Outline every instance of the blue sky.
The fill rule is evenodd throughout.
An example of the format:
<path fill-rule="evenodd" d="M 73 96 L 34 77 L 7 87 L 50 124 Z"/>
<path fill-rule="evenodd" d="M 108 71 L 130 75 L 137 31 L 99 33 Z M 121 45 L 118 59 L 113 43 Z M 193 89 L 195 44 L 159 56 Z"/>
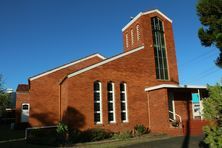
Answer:
<path fill-rule="evenodd" d="M 165 1 L 167 0 L 0 0 L 0 52 L 1 56 L 0 61 L 1 64 L 0 73 L 4 75 L 6 87 L 16 89 L 18 83 L 27 83 L 27 79 L 32 76 L 63 64 L 86 56 L 97 52 L 107 57 L 115 55 L 123 51 L 122 35 L 121 30 L 129 21 L 131 16 L 136 16 L 139 12 L 154 9 L 158 9 L 164 13 L 173 20 L 173 25 L 180 82 L 183 84 L 191 84 L 202 85 L 207 83 L 214 84 L 221 80 L 222 70 L 215 66 L 214 61 L 218 54 L 218 50 L 213 47 L 207 48 L 201 46 L 197 35 L 197 31 L 200 25 L 195 9 L 196 1 L 192 0 L 181 1 L 175 0 Z"/>

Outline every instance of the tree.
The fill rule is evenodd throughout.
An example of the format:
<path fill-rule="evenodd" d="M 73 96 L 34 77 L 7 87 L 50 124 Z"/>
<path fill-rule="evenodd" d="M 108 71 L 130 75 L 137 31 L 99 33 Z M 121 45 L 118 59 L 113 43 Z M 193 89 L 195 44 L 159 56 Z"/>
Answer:
<path fill-rule="evenodd" d="M 217 65 L 222 68 L 222 0 L 198 0 L 197 7 L 196 5 L 197 10 L 197 14 L 201 23 L 203 26 L 199 28 L 198 35 L 202 45 L 206 47 L 212 46 L 212 45 L 216 46 L 219 50 L 220 51 L 219 56 L 216 60 L 215 62 L 216 64 Z"/>
<path fill-rule="evenodd" d="M 210 98 L 204 99 L 203 104 L 204 110 L 203 108 L 204 116 L 205 118 L 211 121 L 213 121 L 213 123 L 203 128 L 206 135 L 205 139 L 205 143 L 209 144 L 210 147 L 222 147 L 222 86 L 221 84 L 217 84 L 214 86 L 208 86 L 209 92 L 209 97 Z"/>
<path fill-rule="evenodd" d="M 10 96 L 6 93 L 5 92 L 3 78 L 3 77 L 0 73 L 0 118 L 3 112 L 4 112 L 6 107 L 10 104 L 9 97 Z"/>

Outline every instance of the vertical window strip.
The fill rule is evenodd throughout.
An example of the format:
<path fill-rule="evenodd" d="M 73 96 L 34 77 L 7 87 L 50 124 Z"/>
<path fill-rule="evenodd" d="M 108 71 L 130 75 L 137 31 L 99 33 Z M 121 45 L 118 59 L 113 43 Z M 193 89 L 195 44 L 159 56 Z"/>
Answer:
<path fill-rule="evenodd" d="M 131 29 L 131 44 L 133 47 L 134 43 L 134 38 L 133 29 Z"/>
<path fill-rule="evenodd" d="M 94 122 L 97 124 L 102 124 L 102 87 L 101 82 L 97 81 L 95 82 L 94 83 Z"/>
<path fill-rule="evenodd" d="M 126 48 L 130 47 L 129 46 L 129 43 L 128 34 L 125 35 L 126 41 Z"/>
<path fill-rule="evenodd" d="M 115 111 L 115 93 L 114 84 L 113 82 L 109 82 L 107 86 L 109 87 L 107 87 L 108 91 L 108 120 L 110 123 L 114 123 L 116 122 Z"/>
<path fill-rule="evenodd" d="M 121 83 L 120 86 L 120 96 L 121 102 L 120 100 L 121 104 L 121 118 L 122 122 L 128 122 L 128 113 L 127 98 L 127 92 L 126 83 Z"/>
<path fill-rule="evenodd" d="M 153 33 L 153 37 L 155 54 L 156 74 L 157 79 L 159 79 L 168 80 L 168 74 L 167 61 L 165 45 L 164 36 L 164 32 L 162 22 L 159 18 L 155 17 L 154 16 L 151 20 Z"/>
<path fill-rule="evenodd" d="M 137 41 L 141 40 L 140 39 L 140 28 L 139 27 L 141 26 L 137 25 L 136 27 L 137 37 Z"/>

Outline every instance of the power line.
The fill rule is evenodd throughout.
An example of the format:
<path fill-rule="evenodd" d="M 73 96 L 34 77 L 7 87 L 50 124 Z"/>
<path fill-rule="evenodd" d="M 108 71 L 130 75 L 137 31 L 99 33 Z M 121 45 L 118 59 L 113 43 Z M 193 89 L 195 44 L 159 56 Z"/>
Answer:
<path fill-rule="evenodd" d="M 194 76 L 196 77 L 192 79 L 190 80 L 194 80 L 194 82 L 197 82 L 201 79 L 203 79 L 207 77 L 220 71 L 222 69 L 212 69 L 207 71 L 202 73 L 202 74 Z"/>
<path fill-rule="evenodd" d="M 186 64 L 186 66 L 192 63 L 193 65 L 193 63 L 197 63 L 203 60 L 200 59 L 207 58 L 208 58 L 214 55 L 215 55 L 216 52 L 212 52 L 212 50 L 211 50 L 209 51 L 208 51 L 204 53 L 202 53 L 202 54 L 192 58 L 191 59 L 187 61 L 182 63 L 181 65 L 180 63 L 180 68 L 183 68 Z"/>

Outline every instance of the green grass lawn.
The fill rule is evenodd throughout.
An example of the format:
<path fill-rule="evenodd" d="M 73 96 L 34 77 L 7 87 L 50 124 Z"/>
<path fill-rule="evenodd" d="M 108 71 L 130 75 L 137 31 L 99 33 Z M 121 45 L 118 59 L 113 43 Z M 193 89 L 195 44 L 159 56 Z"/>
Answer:
<path fill-rule="evenodd" d="M 111 148 L 115 147 L 113 148 L 120 147 L 126 147 L 131 145 L 136 144 L 147 142 L 148 142 L 159 140 L 172 138 L 166 135 L 161 134 L 159 135 L 147 134 L 145 135 L 144 135 L 140 137 L 131 138 L 126 140 L 107 140 L 95 142 L 83 143 L 77 144 L 72 147 L 78 147 L 82 148 L 80 147 L 93 148 Z"/>

